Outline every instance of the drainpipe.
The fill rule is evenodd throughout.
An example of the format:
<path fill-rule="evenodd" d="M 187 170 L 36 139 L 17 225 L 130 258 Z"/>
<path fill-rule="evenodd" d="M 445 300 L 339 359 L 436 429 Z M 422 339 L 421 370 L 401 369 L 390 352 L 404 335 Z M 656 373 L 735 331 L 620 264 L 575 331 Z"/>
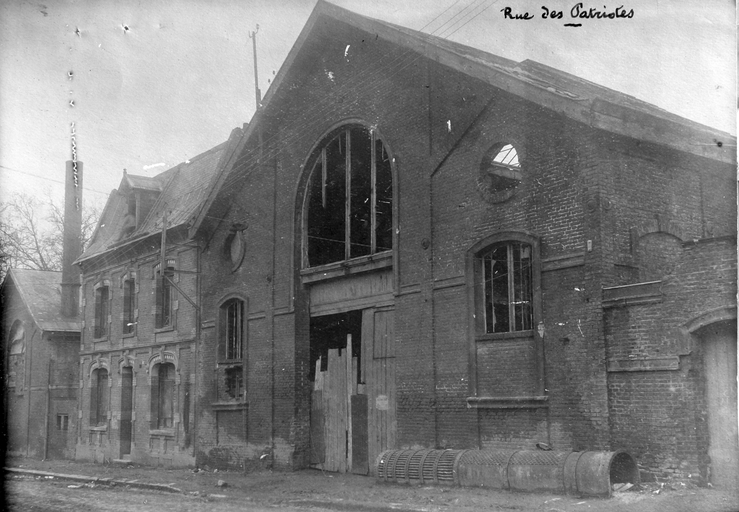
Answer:
<path fill-rule="evenodd" d="M 26 391 L 27 395 L 27 409 L 26 432 L 26 456 L 30 456 L 30 435 L 31 413 L 31 394 L 33 350 L 33 342 L 38 329 L 35 327 L 30 339 L 30 343 L 28 343 L 28 377 L 23 376 L 27 382 L 27 387 Z"/>
<path fill-rule="evenodd" d="M 50 409 L 51 377 L 52 359 L 50 359 L 48 365 L 46 403 L 45 426 L 44 453 L 44 460 L 48 459 L 48 453 L 50 430 L 50 418 L 49 420 Z"/>
<path fill-rule="evenodd" d="M 202 338 L 202 333 L 201 326 L 202 316 L 201 309 L 203 305 L 202 294 L 202 279 L 201 279 L 202 265 L 201 257 L 202 251 L 199 243 L 196 248 L 196 286 L 197 292 L 196 299 L 200 307 L 195 308 L 196 324 L 196 337 L 195 346 L 194 369 L 195 380 L 191 391 L 192 411 L 193 416 L 192 437 L 194 458 L 197 466 L 199 429 L 198 428 L 198 405 L 199 389 L 200 345 Z"/>

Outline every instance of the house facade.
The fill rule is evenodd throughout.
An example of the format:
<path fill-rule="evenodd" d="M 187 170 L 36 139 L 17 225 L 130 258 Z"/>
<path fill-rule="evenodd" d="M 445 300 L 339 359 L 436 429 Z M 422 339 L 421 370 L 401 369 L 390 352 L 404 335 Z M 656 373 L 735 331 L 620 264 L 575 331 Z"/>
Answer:
<path fill-rule="evenodd" d="M 737 436 L 720 434 L 736 419 L 735 368 L 717 369 L 723 355 L 736 353 L 736 228 L 733 137 L 673 115 L 638 100 L 531 61 L 517 63 L 439 38 L 366 18 L 320 1 L 256 114 L 209 193 L 187 236 L 200 246 L 200 333 L 190 350 L 199 354 L 195 389 L 195 460 L 212 466 L 293 468 L 310 467 L 370 474 L 377 456 L 388 448 L 531 448 L 542 443 L 560 451 L 627 449 L 638 461 L 645 478 L 692 478 L 722 483 L 736 480 Z M 717 447 L 729 454 L 723 463 Z"/>
<path fill-rule="evenodd" d="M 79 357 L 79 382 L 78 421 L 76 433 L 76 459 L 100 462 L 123 460 L 158 465 L 185 466 L 194 464 L 193 439 L 195 421 L 193 396 L 197 378 L 196 359 L 199 314 L 200 248 L 188 238 L 189 221 L 199 208 L 230 147 L 227 142 L 153 177 L 124 174 L 120 187 L 112 192 L 90 244 L 77 262 L 82 267 L 81 338 Z"/>

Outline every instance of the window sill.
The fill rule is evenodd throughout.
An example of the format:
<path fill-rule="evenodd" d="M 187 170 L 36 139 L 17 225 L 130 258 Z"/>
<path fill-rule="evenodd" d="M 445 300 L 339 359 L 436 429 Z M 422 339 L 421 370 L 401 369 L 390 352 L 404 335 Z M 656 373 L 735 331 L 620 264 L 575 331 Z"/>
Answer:
<path fill-rule="evenodd" d="M 476 342 L 487 342 L 503 340 L 528 338 L 529 339 L 534 338 L 534 330 L 523 330 L 525 331 L 520 331 L 497 333 L 478 334 L 476 337 Z"/>
<path fill-rule="evenodd" d="M 174 326 L 173 326 L 169 325 L 171 326 L 166 326 L 158 328 L 155 328 L 154 331 L 155 334 L 161 333 L 175 331 Z"/>
<path fill-rule="evenodd" d="M 504 397 L 490 397 L 486 396 L 480 397 L 466 397 L 467 408 L 482 409 L 527 409 L 548 407 L 548 396 L 526 396 Z"/>
<path fill-rule="evenodd" d="M 150 430 L 150 436 L 170 437 L 174 437 L 175 432 L 173 427 L 170 429 L 162 429 Z"/>
<path fill-rule="evenodd" d="M 97 338 L 93 338 L 92 342 L 95 343 L 100 343 L 107 342 L 109 341 L 109 337 L 107 335 L 102 337 Z"/>
<path fill-rule="evenodd" d="M 375 254 L 308 268 L 301 270 L 301 279 L 304 284 L 326 280 L 353 274 L 372 271 L 392 267 L 392 251 L 387 251 Z"/>
<path fill-rule="evenodd" d="M 231 360 L 222 360 L 218 362 L 218 366 L 221 367 L 227 367 L 225 368 L 232 367 L 241 366 L 245 363 L 243 363 L 243 359 L 235 359 Z"/>
<path fill-rule="evenodd" d="M 248 409 L 248 404 L 244 402 L 237 402 L 219 402 L 211 403 L 211 406 L 214 411 L 220 411 L 241 410 Z"/>
<path fill-rule="evenodd" d="M 107 432 L 107 425 L 105 426 L 93 426 L 89 427 L 89 431 L 92 432 Z"/>
<path fill-rule="evenodd" d="M 126 338 L 132 338 L 136 336 L 136 334 L 135 332 L 131 332 L 129 333 L 123 333 L 121 337 L 125 339 Z"/>

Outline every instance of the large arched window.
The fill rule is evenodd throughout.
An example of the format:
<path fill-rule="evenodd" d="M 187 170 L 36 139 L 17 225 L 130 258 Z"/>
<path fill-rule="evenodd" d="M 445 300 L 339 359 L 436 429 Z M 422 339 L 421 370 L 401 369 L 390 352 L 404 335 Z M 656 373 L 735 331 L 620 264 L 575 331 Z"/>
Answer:
<path fill-rule="evenodd" d="M 25 329 L 22 321 L 16 319 L 13 323 L 9 332 L 8 341 L 8 353 L 7 386 L 13 389 L 17 384 L 19 389 L 22 389 L 25 376 L 24 369 L 25 335 Z"/>
<path fill-rule="evenodd" d="M 306 268 L 392 250 L 392 234 L 393 188 L 390 156 L 382 141 L 377 137 L 375 132 L 361 126 L 353 126 L 344 128 L 327 138 L 321 145 L 310 163 L 311 169 L 307 192 L 306 249 L 307 255 Z"/>

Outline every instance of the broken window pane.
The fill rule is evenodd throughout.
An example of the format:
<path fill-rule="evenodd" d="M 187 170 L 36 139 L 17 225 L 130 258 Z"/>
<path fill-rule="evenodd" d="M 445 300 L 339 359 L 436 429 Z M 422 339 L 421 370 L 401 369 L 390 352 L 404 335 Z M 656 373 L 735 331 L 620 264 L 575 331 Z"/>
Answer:
<path fill-rule="evenodd" d="M 314 168 L 311 178 L 308 219 L 309 259 L 312 265 L 319 265 L 345 259 L 346 255 L 345 244 L 346 235 L 345 231 L 346 173 L 346 133 L 342 132 L 339 136 L 335 137 L 322 151 Z"/>
<path fill-rule="evenodd" d="M 485 327 L 487 333 L 512 332 L 532 329 L 533 322 L 531 246 L 523 243 L 509 243 L 495 248 L 483 257 L 483 275 L 485 299 Z"/>
<path fill-rule="evenodd" d="M 350 229 L 351 236 L 350 257 L 357 257 L 371 253 L 372 206 L 371 201 L 372 197 L 371 144 L 370 133 L 365 129 L 358 128 L 350 130 L 351 154 L 350 162 L 351 166 L 351 177 L 350 181 L 351 197 L 350 203 L 351 211 L 350 218 L 351 222 Z"/>
<path fill-rule="evenodd" d="M 307 246 L 308 266 L 316 266 L 371 254 L 392 249 L 392 176 L 389 157 L 381 141 L 374 141 L 373 133 L 362 127 L 354 127 L 342 131 L 328 142 L 315 157 L 308 186 L 307 213 Z M 347 174 L 347 161 L 350 169 Z"/>
<path fill-rule="evenodd" d="M 230 368 L 225 369 L 225 389 L 227 396 L 231 399 L 238 399 L 243 397 L 244 390 L 243 381 L 243 370 L 242 366 L 237 366 Z"/>
<path fill-rule="evenodd" d="M 376 163 L 376 251 L 380 252 L 392 249 L 392 213 L 393 203 L 392 174 L 389 156 L 381 140 L 375 141 Z"/>
<path fill-rule="evenodd" d="M 492 192 L 497 192 L 508 191 L 516 188 L 522 179 L 521 166 L 519 160 L 518 152 L 513 145 L 505 143 L 503 144 L 495 144 L 487 153 L 483 159 L 481 165 L 487 188 Z"/>
<path fill-rule="evenodd" d="M 243 358 L 243 301 L 234 299 L 225 308 L 225 310 L 226 360 L 237 360 Z"/>

